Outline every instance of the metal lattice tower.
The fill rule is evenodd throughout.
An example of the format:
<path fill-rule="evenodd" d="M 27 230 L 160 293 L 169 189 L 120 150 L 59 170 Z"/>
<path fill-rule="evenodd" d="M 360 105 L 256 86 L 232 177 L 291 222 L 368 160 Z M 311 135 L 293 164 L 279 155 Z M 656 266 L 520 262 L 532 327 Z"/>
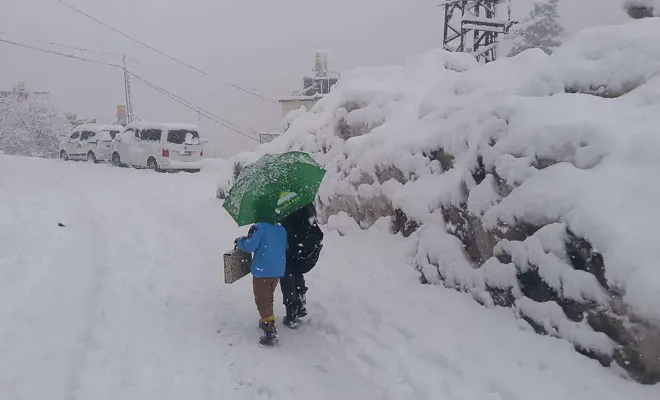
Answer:
<path fill-rule="evenodd" d="M 456 52 L 467 52 L 475 56 L 478 60 L 486 63 L 494 61 L 497 57 L 497 47 L 499 35 L 507 33 L 512 24 L 510 20 L 510 6 L 507 21 L 497 19 L 497 10 L 499 5 L 503 3 L 509 4 L 507 0 L 449 0 L 442 4 L 445 12 L 445 18 L 443 44 L 445 50 Z"/>

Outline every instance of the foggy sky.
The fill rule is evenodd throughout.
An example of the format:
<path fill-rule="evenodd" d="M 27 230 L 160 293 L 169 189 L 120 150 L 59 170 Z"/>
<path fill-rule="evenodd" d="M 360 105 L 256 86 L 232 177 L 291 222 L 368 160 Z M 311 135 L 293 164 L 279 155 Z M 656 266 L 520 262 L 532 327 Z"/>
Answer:
<path fill-rule="evenodd" d="M 279 106 L 238 91 L 222 83 L 229 81 L 248 87 L 270 98 L 277 99 L 300 87 L 302 76 L 312 71 L 315 50 L 328 51 L 330 69 L 340 71 L 363 65 L 400 64 L 413 55 L 440 46 L 442 37 L 442 10 L 438 0 L 72 0 L 67 2 L 159 49 L 208 72 L 209 76 L 203 76 L 144 48 L 80 15 L 54 0 L 0 0 L 0 37 L 47 48 L 31 39 L 47 40 L 92 49 L 126 54 L 138 61 L 141 65 L 129 64 L 136 73 L 194 103 L 238 124 L 244 124 L 265 132 L 276 130 L 281 114 Z M 29 90 L 51 91 L 53 100 L 58 107 L 81 116 L 97 117 L 104 122 L 113 122 L 116 105 L 125 103 L 121 70 L 40 53 L 0 43 L 0 89 L 10 88 L 16 81 L 25 80 Z M 586 26 L 619 22 L 625 19 L 619 5 L 620 0 L 560 0 L 563 21 L 570 32 Z M 197 115 L 139 82 L 132 80 L 134 111 L 142 120 L 197 123 Z M 204 119 L 201 124 L 203 134 L 228 154 L 250 148 L 255 143 Z M 514 17 L 521 17 L 529 11 L 532 0 L 513 0 Z M 110 62 L 119 62 L 117 58 L 74 52 L 78 55 Z M 595 5 L 600 5 L 597 12 L 588 11 Z M 65 52 L 71 50 L 47 47 Z"/>

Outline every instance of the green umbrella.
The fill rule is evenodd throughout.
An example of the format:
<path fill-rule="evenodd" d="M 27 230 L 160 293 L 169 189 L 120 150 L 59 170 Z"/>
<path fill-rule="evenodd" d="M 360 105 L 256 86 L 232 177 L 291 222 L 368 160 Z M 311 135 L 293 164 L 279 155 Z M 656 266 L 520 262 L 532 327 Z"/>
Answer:
<path fill-rule="evenodd" d="M 309 154 L 301 152 L 290 152 L 279 155 L 266 155 L 254 163 L 247 166 L 240 173 L 225 200 L 223 206 L 237 223 L 242 226 L 257 222 L 277 222 L 314 201 L 320 185 L 326 171 L 318 164 L 312 158 Z"/>

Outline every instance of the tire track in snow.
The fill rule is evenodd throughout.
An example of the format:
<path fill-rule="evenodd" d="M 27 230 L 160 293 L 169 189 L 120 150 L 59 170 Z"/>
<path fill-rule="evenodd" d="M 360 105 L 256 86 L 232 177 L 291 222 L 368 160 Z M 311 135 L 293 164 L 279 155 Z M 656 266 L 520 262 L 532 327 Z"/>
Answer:
<path fill-rule="evenodd" d="M 87 229 L 86 237 L 90 239 L 91 248 L 86 248 L 84 259 L 90 262 L 83 263 L 85 267 L 89 267 L 93 269 L 83 300 L 85 304 L 84 315 L 84 328 L 78 337 L 76 347 L 71 355 L 70 365 L 67 371 L 65 400 L 75 400 L 82 398 L 77 394 L 81 387 L 82 374 L 86 363 L 86 358 L 93 344 L 93 332 L 96 328 L 100 317 L 99 307 L 101 294 L 103 290 L 103 281 L 107 273 L 107 265 L 108 253 L 106 247 L 107 237 L 102 228 L 103 224 L 103 218 L 98 218 L 98 211 L 94 205 L 94 200 L 89 198 L 87 192 L 82 192 L 76 187 L 70 186 L 70 190 L 80 194 L 76 197 L 82 201 L 78 205 L 84 204 L 83 211 L 89 214 L 86 221 Z"/>

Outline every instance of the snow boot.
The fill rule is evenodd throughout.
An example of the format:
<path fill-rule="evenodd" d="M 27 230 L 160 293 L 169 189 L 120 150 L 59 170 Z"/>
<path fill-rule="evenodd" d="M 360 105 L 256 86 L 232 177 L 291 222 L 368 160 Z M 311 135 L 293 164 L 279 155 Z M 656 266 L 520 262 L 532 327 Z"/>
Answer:
<path fill-rule="evenodd" d="M 302 318 L 306 316 L 307 316 L 306 303 L 306 289 L 304 289 L 304 291 L 298 294 L 298 301 L 299 305 L 297 308 L 296 317 L 298 318 Z"/>
<path fill-rule="evenodd" d="M 279 342 L 279 340 L 274 322 L 263 322 L 259 324 L 261 325 L 264 332 L 264 335 L 260 337 L 259 342 L 261 345 L 268 346 L 273 346 Z"/>
<path fill-rule="evenodd" d="M 289 328 L 294 330 L 299 328 L 302 322 L 300 319 L 287 317 L 285 316 L 283 319 L 283 324 Z"/>
<path fill-rule="evenodd" d="M 300 325 L 301 321 L 298 318 L 298 308 L 296 307 L 287 307 L 286 314 L 286 315 L 283 319 L 283 324 L 289 328 L 292 329 L 297 329 Z"/>

